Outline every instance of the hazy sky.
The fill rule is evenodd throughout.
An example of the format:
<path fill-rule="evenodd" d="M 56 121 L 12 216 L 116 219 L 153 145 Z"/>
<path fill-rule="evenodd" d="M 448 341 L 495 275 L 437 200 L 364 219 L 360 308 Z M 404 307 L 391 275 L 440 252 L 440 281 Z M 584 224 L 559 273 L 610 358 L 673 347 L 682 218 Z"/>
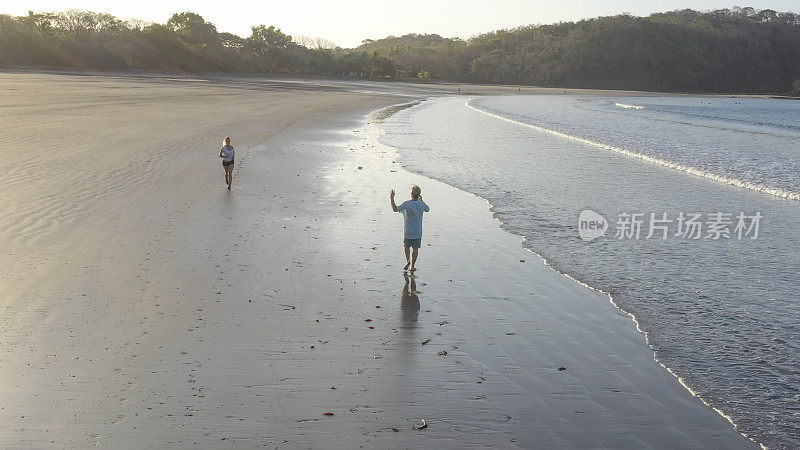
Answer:
<path fill-rule="evenodd" d="M 259 24 L 274 25 L 287 34 L 326 38 L 343 47 L 355 47 L 364 39 L 411 33 L 435 33 L 447 37 L 467 38 L 473 35 L 498 29 L 530 24 L 559 22 L 627 12 L 636 15 L 647 15 L 652 12 L 688 8 L 701 10 L 731 7 L 736 3 L 713 0 L 690 1 L 682 0 L 617 0 L 609 1 L 575 0 L 544 1 L 536 0 L 402 0 L 388 1 L 340 0 L 336 1 L 314 0 L 299 1 L 243 0 L 209 1 L 203 0 L 150 0 L 115 2 L 104 0 L 28 0 L 13 2 L 15 6 L 0 5 L 0 14 L 24 15 L 29 9 L 38 12 L 60 11 L 70 8 L 110 13 L 122 19 L 136 18 L 164 24 L 174 12 L 191 11 L 202 15 L 206 21 L 214 23 L 219 31 L 229 32 L 245 37 L 250 35 L 250 26 Z M 763 0 L 737 6 L 752 6 L 758 9 L 800 12 L 797 0 Z"/>

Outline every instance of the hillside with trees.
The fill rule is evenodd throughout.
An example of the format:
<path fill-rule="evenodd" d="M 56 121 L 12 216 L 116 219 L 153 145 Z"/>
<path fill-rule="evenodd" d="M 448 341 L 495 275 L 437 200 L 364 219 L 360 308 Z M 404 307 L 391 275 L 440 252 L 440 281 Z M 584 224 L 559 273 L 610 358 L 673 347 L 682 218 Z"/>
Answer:
<path fill-rule="evenodd" d="M 628 14 L 547 25 L 531 25 L 474 36 L 468 40 L 416 34 L 365 41 L 358 48 L 348 49 L 314 44 L 312 39 L 293 39 L 274 26 L 254 25 L 248 38 L 218 31 L 215 26 L 193 12 L 175 13 L 165 25 L 121 20 L 107 14 L 70 10 L 59 13 L 31 13 L 17 17 L 0 14 L 0 65 L 11 67 L 71 67 L 83 69 L 138 69 L 177 72 L 237 72 L 384 78 L 428 78 L 451 81 L 514 84 L 571 88 L 632 89 L 676 92 L 781 93 L 800 92 L 800 14 L 748 8 L 736 8 L 701 12 L 688 9 L 636 17 Z"/>

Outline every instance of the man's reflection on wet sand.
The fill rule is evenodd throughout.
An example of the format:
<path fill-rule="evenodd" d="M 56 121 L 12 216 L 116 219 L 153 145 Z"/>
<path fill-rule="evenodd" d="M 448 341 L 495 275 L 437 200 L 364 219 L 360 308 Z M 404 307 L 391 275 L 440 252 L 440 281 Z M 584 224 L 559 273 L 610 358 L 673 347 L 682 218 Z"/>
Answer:
<path fill-rule="evenodd" d="M 405 283 L 402 292 L 401 310 L 402 314 L 403 327 L 412 327 L 416 326 L 420 309 L 420 304 L 418 295 L 416 289 L 416 283 L 414 277 L 404 273 Z"/>
<path fill-rule="evenodd" d="M 412 276 L 405 274 L 400 307 L 400 320 L 396 356 L 396 360 L 402 371 L 403 380 L 411 380 L 415 379 L 413 375 L 418 364 L 418 358 L 422 350 L 420 335 L 422 327 L 418 321 L 420 309 L 420 303 L 415 280 Z M 420 387 L 412 384 L 406 386 L 406 394 L 409 395 Z"/>

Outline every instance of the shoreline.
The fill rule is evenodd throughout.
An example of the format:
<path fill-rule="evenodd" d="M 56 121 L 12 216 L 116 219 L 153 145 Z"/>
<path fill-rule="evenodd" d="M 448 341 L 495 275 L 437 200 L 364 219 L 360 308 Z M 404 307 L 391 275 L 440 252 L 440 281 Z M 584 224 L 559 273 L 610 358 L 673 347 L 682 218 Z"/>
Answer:
<path fill-rule="evenodd" d="M 639 323 L 634 315 L 624 310 L 615 303 L 613 297 L 608 293 L 593 287 L 552 266 L 540 255 L 534 250 L 524 246 L 525 238 L 510 231 L 503 227 L 503 223 L 492 210 L 492 205 L 488 200 L 473 193 L 440 181 L 436 180 L 452 189 L 476 199 L 487 205 L 486 211 L 502 232 L 519 240 L 520 247 L 527 252 L 536 256 L 548 270 L 553 272 L 584 288 L 602 294 L 615 310 L 619 311 L 632 321 L 635 326 L 637 333 L 644 337 L 644 342 L 650 352 L 650 360 L 658 364 L 659 369 L 667 373 L 682 386 L 683 392 L 700 401 L 705 408 L 722 419 L 732 427 L 731 431 L 751 442 L 764 448 L 760 443 L 736 429 L 736 424 L 722 411 L 710 405 L 701 397 L 694 393 L 690 387 L 686 385 L 680 377 L 658 360 L 649 343 L 646 332 L 640 328 Z M 420 102 L 412 102 L 395 105 L 378 110 L 367 116 L 365 129 L 373 124 L 376 128 L 380 129 L 380 122 L 398 110 L 416 106 Z M 418 178 L 423 178 L 431 181 L 436 179 L 412 172 L 400 162 L 399 166 L 411 176 Z M 402 160 L 402 158 L 396 148 L 389 147 L 394 150 L 394 160 Z M 386 144 L 379 145 L 388 147 Z"/>
<path fill-rule="evenodd" d="M 576 154 L 588 151 L 592 161 L 620 159 L 609 152 L 593 152 L 578 145 L 539 133 L 531 133 L 524 128 L 494 120 L 463 107 L 464 98 L 437 99 L 411 112 L 404 112 L 388 122 L 386 144 L 400 147 L 404 165 L 409 170 L 442 180 L 468 192 L 480 192 L 492 199 L 488 201 L 489 209 L 500 219 L 500 226 L 513 234 L 532 237 L 538 244 L 523 241 L 523 247 L 540 256 L 538 250 L 543 249 L 547 265 L 582 284 L 590 284 L 580 280 L 592 280 L 591 285 L 607 288 L 613 293 L 611 301 L 634 309 L 621 308 L 627 312 L 636 311 L 634 318 L 638 328 L 650 330 L 645 336 L 649 346 L 659 354 L 653 355 L 655 361 L 676 378 L 685 389 L 736 427 L 736 431 L 762 446 L 779 445 L 785 439 L 791 441 L 793 434 L 776 432 L 777 424 L 791 424 L 791 416 L 780 417 L 779 422 L 765 423 L 764 404 L 758 401 L 759 395 L 745 396 L 746 402 L 730 397 L 729 393 L 754 387 L 743 380 L 741 384 L 718 374 L 738 361 L 736 347 L 719 359 L 700 357 L 704 352 L 686 353 L 687 348 L 691 349 L 694 342 L 704 342 L 702 334 L 665 333 L 664 328 L 685 328 L 687 323 L 695 323 L 702 320 L 695 315 L 694 320 L 668 315 L 646 314 L 655 310 L 643 308 L 642 303 L 649 297 L 635 296 L 642 301 L 634 302 L 623 286 L 634 289 L 636 273 L 643 275 L 634 263 L 631 268 L 624 264 L 626 256 L 608 252 L 613 256 L 591 259 L 600 266 L 589 266 L 580 262 L 581 247 L 570 211 L 587 208 L 580 196 L 570 195 L 567 188 L 563 198 L 554 186 L 561 186 L 555 176 L 547 177 L 541 173 L 547 171 L 552 160 L 563 157 L 571 162 Z M 643 162 L 633 161 L 629 169 L 620 164 L 613 167 L 634 171 L 640 166 L 645 174 L 627 185 L 620 186 L 620 191 L 637 195 L 630 188 L 654 172 L 665 173 L 663 178 L 652 178 L 670 186 L 669 181 L 686 176 L 658 167 L 647 167 Z M 709 197 L 730 188 L 705 180 L 689 180 L 683 188 L 693 192 L 704 192 L 698 185 L 709 186 Z M 760 193 L 744 191 L 738 195 L 735 190 L 730 194 L 735 200 L 737 195 L 767 204 L 782 206 L 785 202 Z M 650 272 L 656 281 L 663 279 L 667 292 L 680 276 L 674 280 L 663 277 L 671 271 Z M 569 181 L 581 180 L 583 174 L 595 175 L 590 170 L 565 171 Z M 491 168 L 493 158 L 504 158 L 498 161 L 519 161 L 519 169 L 506 163 Z M 605 173 L 597 171 L 598 184 L 588 183 L 588 188 L 609 185 L 603 182 Z M 624 211 L 629 199 L 625 197 L 614 204 L 616 211 Z M 540 146 L 543 156 L 527 158 L 526 153 L 537 152 Z M 520 192 L 529 194 L 533 201 L 523 201 Z M 544 220 L 540 228 L 537 216 L 550 213 Z M 668 297 L 656 304 L 673 305 Z M 742 358 L 742 365 L 752 367 L 752 362 Z M 697 336 L 701 340 L 684 340 L 685 336 Z M 604 189 L 598 193 L 598 197 L 613 191 Z M 692 290 L 694 283 L 684 283 L 680 284 Z M 558 208 L 559 202 L 568 201 L 565 208 Z M 791 399 L 791 394 L 783 393 L 781 399 Z M 611 214 L 608 210 L 594 208 L 590 209 Z M 604 268 L 605 275 L 599 276 L 598 268 Z M 746 407 L 751 400 L 754 404 L 752 411 Z M 464 142 L 464 151 L 459 151 L 459 142 Z M 670 310 L 681 312 L 676 303 Z M 658 343 L 661 348 L 652 348 L 652 342 Z M 458 169 L 458 162 L 463 162 L 463 169 Z M 645 282 L 651 278 L 645 275 L 641 278 Z M 509 202 L 515 198 L 520 206 Z M 610 277 L 609 273 L 618 275 L 622 278 Z M 520 149 L 506 151 L 503 147 Z M 658 190 L 658 183 L 650 185 Z M 675 353 L 676 347 L 684 353 Z M 509 180 L 503 179 L 507 171 Z M 633 275 L 627 277 L 628 268 Z M 716 348 L 729 348 L 717 344 Z M 712 356 L 720 355 L 709 350 Z M 484 126 L 486 138 L 482 137 Z M 581 275 L 577 280 L 573 274 Z M 548 240 L 551 235 L 556 241 Z M 606 262 L 611 266 L 603 267 Z"/>
<path fill-rule="evenodd" d="M 678 381 L 688 394 L 697 399 L 706 407 L 713 411 L 730 424 L 734 432 L 763 449 L 769 448 L 751 436 L 741 430 L 731 417 L 721 409 L 714 406 L 688 385 L 682 377 L 658 358 L 655 347 L 651 345 L 651 339 L 647 330 L 643 329 L 636 315 L 621 307 L 610 293 L 600 288 L 595 287 L 550 264 L 547 259 L 533 248 L 525 245 L 529 242 L 525 237 L 505 227 L 504 223 L 494 210 L 494 205 L 487 199 L 473 192 L 426 175 L 414 172 L 401 163 L 404 170 L 421 177 L 434 179 L 464 193 L 481 200 L 486 203 L 488 211 L 497 222 L 497 226 L 505 232 L 520 239 L 521 247 L 525 250 L 538 258 L 547 268 L 577 284 L 592 291 L 602 294 L 614 308 L 628 316 L 652 352 L 652 360 Z M 609 146 L 568 135 L 563 133 L 517 121 L 483 110 L 470 104 L 475 98 L 468 98 L 464 106 L 479 113 L 487 115 L 496 119 L 512 123 L 564 138 L 608 149 Z M 796 200 L 796 198 L 778 195 L 768 192 L 751 189 L 756 192 L 769 194 L 784 200 Z M 618 151 L 614 149 L 610 150 L 650 162 L 650 158 Z M 407 104 L 406 108 L 417 106 L 419 102 Z M 402 160 L 399 150 L 395 148 L 398 160 Z M 729 184 L 710 177 L 704 177 L 725 184 Z M 657 162 L 661 166 L 672 168 L 671 166 Z M 386 118 L 397 111 L 392 111 L 392 113 L 380 118 Z M 742 187 L 733 183 L 732 186 Z M 693 176 L 692 172 L 685 171 Z"/>
<path fill-rule="evenodd" d="M 555 267 L 548 263 L 547 259 L 530 247 L 525 246 L 527 239 L 504 227 L 503 222 L 494 211 L 494 207 L 489 200 L 484 198 L 477 194 L 452 185 L 447 185 L 483 201 L 488 205 L 488 211 L 496 221 L 499 227 L 507 233 L 520 239 L 521 247 L 538 258 L 547 268 L 588 289 L 599 293 L 607 297 L 609 303 L 616 309 L 628 316 L 635 325 L 636 329 L 643 337 L 646 344 L 652 351 L 653 360 L 678 381 L 692 397 L 699 399 L 706 407 L 712 410 L 727 421 L 732 426 L 734 431 L 743 437 L 764 449 L 768 447 L 739 430 L 737 425 L 729 415 L 719 408 L 715 407 L 706 401 L 703 397 L 699 395 L 671 368 L 658 359 L 655 349 L 651 344 L 648 332 L 641 328 L 640 324 L 635 315 L 618 305 L 611 294 L 599 288 L 594 287 Z M 379 117 L 377 124 L 400 110 L 416 106 L 421 102 L 412 102 L 393 106 L 376 111 L 370 114 L 368 123 L 372 123 L 372 117 Z M 474 107 L 469 104 L 472 99 L 468 99 L 465 106 L 476 111 L 504 120 L 516 123 L 525 126 L 529 125 L 492 114 Z M 427 178 L 427 176 L 413 172 L 400 163 L 405 171 Z M 395 148 L 396 155 L 398 160 L 402 159 L 399 150 Z M 551 130 L 541 129 L 541 131 L 554 134 Z M 386 110 L 392 110 L 387 114 L 383 115 Z M 534 127 L 539 131 L 539 127 Z"/>
<path fill-rule="evenodd" d="M 33 121 L 0 128 L 0 136 L 20 133 L 36 172 L 6 179 L 21 198 L 44 198 L 53 206 L 39 213 L 24 201 L 12 204 L 3 226 L 6 246 L 20 252 L 3 256 L 11 269 L 2 278 L 5 343 L 0 349 L 5 446 L 85 446 L 356 446 L 525 447 L 535 445 L 583 447 L 661 445 L 746 447 L 744 440 L 653 361 L 651 350 L 625 316 L 597 300 L 605 298 L 547 269 L 521 262 L 529 253 L 516 236 L 502 229 L 481 198 L 428 178 L 422 188 L 432 207 L 414 284 L 401 277 L 399 235 L 403 222 L 388 210 L 388 191 L 421 178 L 404 170 L 365 128 L 369 113 L 396 103 L 405 96 L 285 88 L 198 86 L 192 83 L 154 84 L 101 78 L 88 85 L 63 78 L 33 77 L 13 85 L 26 102 L 36 102 L 39 90 L 57 85 L 64 98 L 48 95 L 38 109 L 21 102 Z M 233 136 L 239 152 L 232 191 L 225 191 L 215 150 L 220 132 Z M 126 168 L 75 186 L 72 175 L 86 155 L 94 155 L 94 167 Z M 148 160 L 153 142 L 169 147 L 169 158 Z M 425 418 L 429 426 L 424 431 L 412 428 Z"/>

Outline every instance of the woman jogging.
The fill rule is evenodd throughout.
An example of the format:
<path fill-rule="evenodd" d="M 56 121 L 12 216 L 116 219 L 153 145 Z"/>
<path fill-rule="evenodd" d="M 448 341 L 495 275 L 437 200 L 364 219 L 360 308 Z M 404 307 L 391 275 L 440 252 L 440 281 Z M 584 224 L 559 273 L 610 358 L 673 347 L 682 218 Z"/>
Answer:
<path fill-rule="evenodd" d="M 222 164 L 225 172 L 225 181 L 227 185 L 229 190 L 231 189 L 232 179 L 232 174 L 234 166 L 234 148 L 230 145 L 231 137 L 225 137 L 223 142 L 223 146 L 220 150 L 219 155 L 220 158 L 223 158 Z"/>

